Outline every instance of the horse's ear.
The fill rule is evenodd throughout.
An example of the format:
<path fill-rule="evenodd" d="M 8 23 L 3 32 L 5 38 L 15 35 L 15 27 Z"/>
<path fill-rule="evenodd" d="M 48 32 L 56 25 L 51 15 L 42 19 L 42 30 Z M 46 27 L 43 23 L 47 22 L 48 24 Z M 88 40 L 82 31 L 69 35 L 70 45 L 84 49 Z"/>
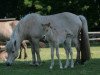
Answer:
<path fill-rule="evenodd" d="M 51 28 L 51 26 L 50 22 L 46 24 L 41 24 L 43 27 L 46 26 Z"/>
<path fill-rule="evenodd" d="M 47 24 L 48 26 L 49 27 L 52 29 L 51 23 L 50 22 Z"/>
<path fill-rule="evenodd" d="M 50 21 L 47 25 L 49 28 L 51 24 L 50 25 Z"/>

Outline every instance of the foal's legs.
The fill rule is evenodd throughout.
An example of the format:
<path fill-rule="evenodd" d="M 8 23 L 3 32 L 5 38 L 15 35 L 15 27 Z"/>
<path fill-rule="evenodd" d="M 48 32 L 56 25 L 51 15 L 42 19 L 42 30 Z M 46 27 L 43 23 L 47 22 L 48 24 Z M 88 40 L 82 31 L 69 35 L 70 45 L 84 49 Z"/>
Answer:
<path fill-rule="evenodd" d="M 67 68 L 69 65 L 69 51 L 67 49 L 66 45 L 64 43 L 65 54 L 66 52 L 66 56 L 67 60 L 66 58 L 66 63 L 64 68 Z"/>
<path fill-rule="evenodd" d="M 54 65 L 54 47 L 55 46 L 51 45 L 51 62 L 50 69 L 52 69 Z"/>
<path fill-rule="evenodd" d="M 71 59 L 71 68 L 75 68 L 74 67 L 73 55 L 72 49 L 70 49 L 70 53 Z"/>
<path fill-rule="evenodd" d="M 66 69 L 69 65 L 69 53 L 71 57 L 71 68 L 75 67 L 74 66 L 73 57 L 73 53 L 71 48 L 71 44 L 72 40 L 71 38 L 67 38 L 64 44 L 65 44 L 66 47 L 65 47 L 67 58 L 65 66 Z"/>
<path fill-rule="evenodd" d="M 60 67 L 61 70 L 63 68 L 62 65 L 59 54 L 59 47 L 60 46 L 56 47 L 56 55 L 58 59 Z"/>

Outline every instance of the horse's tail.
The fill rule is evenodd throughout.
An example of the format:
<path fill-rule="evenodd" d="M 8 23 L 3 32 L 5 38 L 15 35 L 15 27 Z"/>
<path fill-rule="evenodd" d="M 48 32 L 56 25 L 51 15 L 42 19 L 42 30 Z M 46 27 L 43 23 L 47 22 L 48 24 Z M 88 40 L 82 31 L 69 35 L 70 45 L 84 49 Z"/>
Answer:
<path fill-rule="evenodd" d="M 82 27 L 80 35 L 81 34 L 80 48 L 81 50 L 81 62 L 84 63 L 85 61 L 90 59 L 91 58 L 90 49 L 90 45 L 89 41 L 88 30 L 87 21 L 85 17 L 81 15 L 79 15 L 79 17 L 82 22 Z"/>

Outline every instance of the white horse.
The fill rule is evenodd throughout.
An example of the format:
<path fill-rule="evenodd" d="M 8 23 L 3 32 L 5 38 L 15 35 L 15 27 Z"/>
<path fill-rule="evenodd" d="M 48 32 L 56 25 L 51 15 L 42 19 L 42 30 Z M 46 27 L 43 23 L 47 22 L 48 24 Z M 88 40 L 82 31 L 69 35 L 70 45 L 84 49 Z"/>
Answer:
<path fill-rule="evenodd" d="M 8 65 L 12 64 L 15 59 L 16 58 L 18 54 L 18 50 L 20 46 L 20 43 L 25 39 L 26 39 L 30 40 L 32 47 L 32 53 L 33 63 L 35 62 L 39 62 L 41 61 L 40 56 L 38 44 L 39 44 L 39 40 L 43 35 L 44 34 L 43 27 L 41 24 L 46 24 L 50 22 L 51 26 L 54 28 L 67 30 L 67 33 L 70 33 L 74 35 L 77 39 L 75 39 L 75 41 L 78 40 L 77 48 L 78 49 L 77 56 L 77 60 L 80 60 L 80 57 L 82 62 L 84 62 L 89 59 L 90 59 L 90 51 L 89 44 L 88 33 L 87 22 L 85 18 L 86 17 L 80 16 L 78 16 L 74 14 L 67 12 L 63 12 L 65 13 L 61 13 L 53 15 L 46 16 L 42 16 L 38 14 L 34 13 L 26 15 L 25 17 L 20 20 L 13 33 L 10 39 L 9 44 L 8 42 L 6 46 L 7 48 L 8 56 L 7 61 L 7 65 Z M 36 58 L 35 53 L 37 56 L 37 61 Z M 81 52 L 81 57 L 80 56 L 80 50 Z M 82 40 L 79 41 L 79 39 L 80 39 Z M 78 37 L 81 36 L 80 38 Z M 35 45 L 32 45 L 33 44 Z"/>
<path fill-rule="evenodd" d="M 47 39 L 50 43 L 51 49 L 51 62 L 50 69 L 52 69 L 54 65 L 54 48 L 56 48 L 56 55 L 59 61 L 60 69 L 64 68 L 62 66 L 62 65 L 59 54 L 59 44 L 64 44 L 64 46 L 66 53 L 67 58 L 65 66 L 66 69 L 69 65 L 69 53 L 71 56 L 71 68 L 75 67 L 74 66 L 73 57 L 73 53 L 71 47 L 71 41 L 72 41 L 74 36 L 72 36 L 74 35 L 68 32 L 67 34 L 67 32 L 68 28 L 67 30 L 54 28 L 50 26 L 50 23 L 47 24 L 42 24 L 44 31 L 45 35 L 44 33 L 45 39 L 46 41 Z"/>

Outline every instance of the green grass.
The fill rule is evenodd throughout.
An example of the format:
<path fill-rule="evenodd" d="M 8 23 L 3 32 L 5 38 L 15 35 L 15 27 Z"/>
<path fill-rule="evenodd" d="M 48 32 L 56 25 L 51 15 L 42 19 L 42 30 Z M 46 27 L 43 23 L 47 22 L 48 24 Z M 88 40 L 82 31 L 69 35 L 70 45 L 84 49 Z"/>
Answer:
<path fill-rule="evenodd" d="M 54 70 L 49 70 L 50 62 L 50 49 L 46 48 L 42 48 L 41 51 L 41 58 L 43 62 L 41 66 L 35 67 L 37 66 L 31 66 L 29 63 L 31 62 L 31 58 L 32 58 L 30 49 L 27 50 L 28 56 L 28 58 L 24 60 L 23 58 L 19 60 L 20 59 L 16 59 L 14 63 L 11 67 L 7 67 L 4 62 L 0 61 L 0 75 L 90 75 L 88 74 L 95 75 L 100 75 L 100 47 L 91 47 L 91 52 L 92 56 L 91 60 L 85 63 L 85 65 L 76 65 L 75 68 L 71 69 L 72 68 L 69 68 L 61 70 L 59 68 L 58 62 L 56 56 L 55 57 L 55 65 L 53 69 Z M 62 48 L 60 48 L 60 54 L 62 61 L 64 67 L 66 57 L 65 54 L 64 49 Z M 74 60 L 76 57 L 76 52 L 74 48 L 73 47 L 74 51 L 73 49 L 74 53 Z"/>

